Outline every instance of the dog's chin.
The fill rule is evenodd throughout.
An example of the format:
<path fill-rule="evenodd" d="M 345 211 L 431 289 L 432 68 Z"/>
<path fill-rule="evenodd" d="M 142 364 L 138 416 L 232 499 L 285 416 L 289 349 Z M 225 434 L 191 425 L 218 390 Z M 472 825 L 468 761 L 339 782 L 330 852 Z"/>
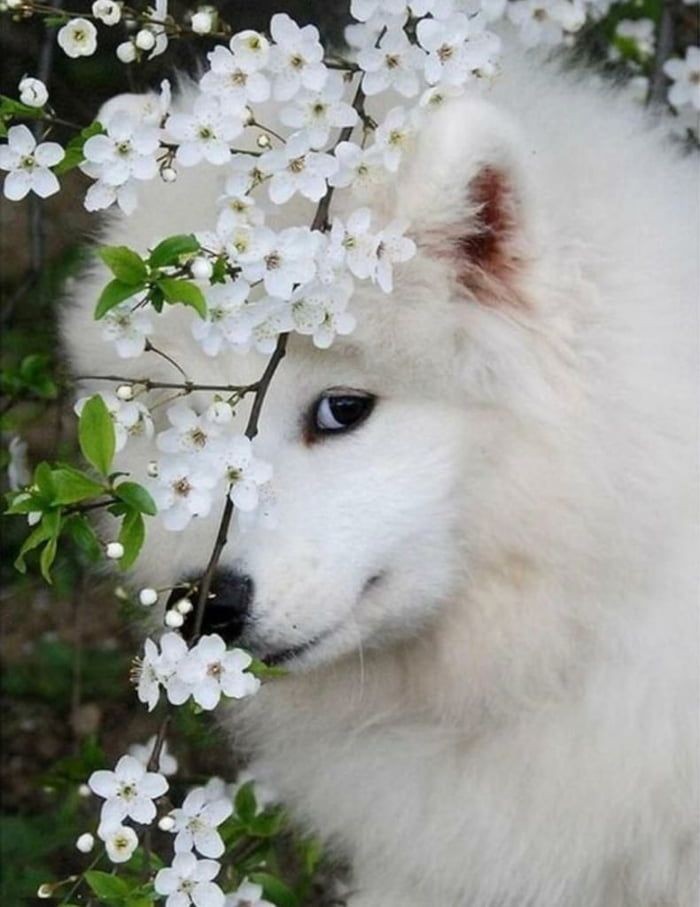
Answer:
<path fill-rule="evenodd" d="M 292 646 L 267 649 L 263 646 L 254 644 L 249 646 L 249 650 L 269 667 L 278 667 L 290 672 L 304 672 L 330 662 L 341 656 L 346 650 L 341 641 L 344 635 L 342 626 L 335 626 L 303 642 Z"/>

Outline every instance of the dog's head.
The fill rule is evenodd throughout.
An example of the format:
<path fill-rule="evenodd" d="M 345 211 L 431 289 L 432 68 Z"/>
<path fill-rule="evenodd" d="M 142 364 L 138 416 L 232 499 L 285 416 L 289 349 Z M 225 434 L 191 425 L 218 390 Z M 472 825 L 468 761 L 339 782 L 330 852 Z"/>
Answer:
<path fill-rule="evenodd" d="M 488 544 L 493 527 L 482 523 L 489 508 L 504 512 L 494 498 L 505 494 L 494 477 L 497 461 L 508 455 L 507 439 L 547 391 L 527 339 L 539 259 L 536 217 L 521 163 L 525 149 L 508 124 L 485 102 L 461 101 L 434 116 L 426 133 L 418 137 L 398 185 L 376 200 L 378 219 L 407 218 L 418 250 L 414 259 L 396 269 L 394 292 L 389 296 L 363 284 L 350 302 L 359 327 L 327 351 L 316 350 L 307 338 L 294 335 L 265 400 L 256 447 L 259 456 L 274 465 L 275 524 L 242 529 L 234 519 L 214 580 L 203 626 L 269 660 L 295 669 L 313 666 L 358 649 L 382 645 L 420 632 L 469 572 L 471 552 Z M 216 507 L 208 519 L 197 518 L 183 534 L 168 533 L 152 522 L 138 579 L 171 587 L 203 575 L 215 538 L 221 509 Z M 241 383 L 256 378 L 264 367 L 263 359 L 230 355 L 208 360 L 191 345 L 179 355 L 194 381 Z M 242 432 L 249 412 L 244 401 L 235 416 Z M 162 346 L 171 349 L 172 330 Z"/>

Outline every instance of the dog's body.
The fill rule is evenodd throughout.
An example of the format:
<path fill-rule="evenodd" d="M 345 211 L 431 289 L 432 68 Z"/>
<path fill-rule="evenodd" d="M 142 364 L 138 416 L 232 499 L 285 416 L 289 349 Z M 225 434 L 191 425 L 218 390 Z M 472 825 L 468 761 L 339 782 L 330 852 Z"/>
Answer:
<path fill-rule="evenodd" d="M 251 574 L 257 587 L 245 643 L 260 652 L 324 638 L 291 663 L 292 673 L 231 710 L 230 727 L 254 750 L 259 770 L 303 821 L 352 859 L 356 873 L 352 907 L 691 907 L 697 903 L 698 842 L 697 401 L 698 194 L 696 165 L 669 148 L 663 133 L 628 102 L 577 77 L 515 59 L 485 100 L 459 100 L 439 114 L 400 172 L 400 191 L 374 200 L 380 222 L 397 213 L 412 219 L 419 255 L 400 270 L 391 299 L 363 288 L 353 304 L 359 329 L 327 353 L 315 352 L 305 338 L 292 338 L 290 354 L 274 380 L 262 419 L 260 450 L 275 465 L 279 528 L 233 534 L 223 559 Z M 219 188 L 215 172 L 185 174 L 173 187 L 149 186 L 141 212 L 109 227 L 106 240 L 143 248 L 164 235 L 209 225 Z M 374 415 L 354 434 L 309 445 L 299 427 L 303 412 L 321 391 L 334 385 L 368 389 L 380 397 Z M 166 585 L 205 566 L 219 514 L 179 536 L 151 530 L 139 580 Z M 177 311 L 153 340 L 184 365 L 193 380 L 235 383 L 261 372 L 255 356 L 206 358 L 189 337 L 189 314 Z M 162 361 L 114 363 L 89 318 L 100 275 L 68 318 L 66 336 L 79 372 L 173 375 Z M 118 465 L 142 470 L 145 454 L 136 441 Z"/>

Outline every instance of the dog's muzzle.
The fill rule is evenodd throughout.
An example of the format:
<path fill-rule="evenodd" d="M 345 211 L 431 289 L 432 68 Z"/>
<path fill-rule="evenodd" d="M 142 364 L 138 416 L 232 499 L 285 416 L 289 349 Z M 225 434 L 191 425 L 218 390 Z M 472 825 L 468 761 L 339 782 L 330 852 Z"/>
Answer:
<path fill-rule="evenodd" d="M 214 575 L 204 613 L 201 631 L 202 635 L 217 634 L 229 645 L 235 643 L 242 635 L 250 610 L 254 594 L 254 583 L 250 576 L 228 569 L 220 569 Z M 169 607 L 188 593 L 192 586 L 179 586 L 172 591 L 168 603 Z M 195 620 L 193 611 L 187 617 L 182 629 L 183 636 L 188 639 L 192 636 Z M 191 598 L 196 602 L 196 594 Z"/>

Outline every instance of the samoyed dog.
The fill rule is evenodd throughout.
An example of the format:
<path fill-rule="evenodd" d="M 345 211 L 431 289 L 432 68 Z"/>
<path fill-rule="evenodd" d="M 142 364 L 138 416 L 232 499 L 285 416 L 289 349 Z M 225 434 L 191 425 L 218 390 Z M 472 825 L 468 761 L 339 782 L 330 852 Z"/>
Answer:
<path fill-rule="evenodd" d="M 700 208 L 697 165 L 667 141 L 667 128 L 613 89 L 538 59 L 511 55 L 491 89 L 447 103 L 418 137 L 395 182 L 371 200 L 379 220 L 409 219 L 418 254 L 398 270 L 391 297 L 364 285 L 351 302 L 358 328 L 325 353 L 295 334 L 265 402 L 257 450 L 275 466 L 276 528 L 232 529 L 217 579 L 219 633 L 289 670 L 250 700 L 230 707 L 223 720 L 302 823 L 353 863 L 353 907 L 695 907 L 698 896 L 700 701 L 698 658 L 698 275 Z M 145 250 L 163 236 L 208 226 L 221 188 L 219 171 L 195 168 L 170 185 L 148 184 L 136 215 L 108 219 L 102 239 Z M 91 313 L 106 274 L 86 276 L 65 321 L 65 337 L 76 374 L 115 374 L 177 380 L 164 359 L 117 360 Z M 204 572 L 219 522 L 218 511 L 183 533 L 167 533 L 153 520 L 134 582 L 161 587 Z M 191 313 L 174 306 L 159 323 L 151 342 L 177 359 L 196 383 L 244 383 L 259 376 L 266 360 L 258 355 L 205 357 L 190 335 Z M 117 465 L 142 477 L 147 454 L 135 439 Z M 86 382 L 83 391 L 105 390 L 105 384 Z"/>

